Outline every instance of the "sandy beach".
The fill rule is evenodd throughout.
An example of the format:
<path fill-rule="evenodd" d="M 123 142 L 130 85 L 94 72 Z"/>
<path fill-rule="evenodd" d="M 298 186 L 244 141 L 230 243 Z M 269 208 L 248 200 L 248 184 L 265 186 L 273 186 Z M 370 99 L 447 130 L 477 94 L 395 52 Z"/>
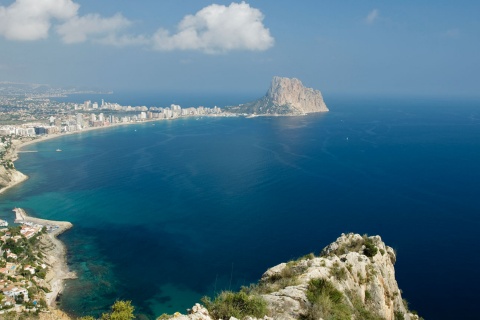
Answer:
<path fill-rule="evenodd" d="M 36 218 L 28 216 L 24 209 L 16 208 L 12 210 L 15 212 L 16 216 L 15 222 L 18 223 L 29 222 L 45 226 L 54 226 L 54 229 L 43 236 L 40 241 L 41 247 L 45 249 L 46 253 L 45 257 L 46 259 L 45 263 L 50 267 L 45 279 L 50 286 L 51 292 L 46 294 L 46 300 L 48 305 L 55 308 L 55 301 L 58 294 L 62 292 L 64 279 L 75 279 L 76 277 L 75 273 L 70 271 L 66 263 L 66 249 L 63 243 L 57 239 L 57 236 L 74 226 L 69 222 L 63 221 L 56 221 Z"/>

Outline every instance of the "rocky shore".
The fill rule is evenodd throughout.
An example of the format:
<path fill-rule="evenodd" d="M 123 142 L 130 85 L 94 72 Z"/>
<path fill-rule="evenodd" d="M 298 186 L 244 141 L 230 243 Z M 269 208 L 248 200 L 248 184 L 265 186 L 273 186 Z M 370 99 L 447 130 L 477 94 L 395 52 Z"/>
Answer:
<path fill-rule="evenodd" d="M 40 242 L 41 247 L 46 251 L 45 262 L 49 267 L 45 280 L 49 287 L 50 291 L 46 295 L 47 304 L 51 307 L 55 307 L 55 302 L 58 295 L 62 292 L 64 279 L 76 279 L 76 274 L 70 271 L 66 262 L 66 250 L 65 246 L 61 241 L 57 239 L 57 236 L 69 229 L 73 226 L 70 222 L 41 219 L 28 216 L 26 212 L 20 208 L 16 208 L 13 210 L 16 215 L 15 223 L 31 223 L 48 227 L 48 231 L 45 235 L 41 237 Z"/>

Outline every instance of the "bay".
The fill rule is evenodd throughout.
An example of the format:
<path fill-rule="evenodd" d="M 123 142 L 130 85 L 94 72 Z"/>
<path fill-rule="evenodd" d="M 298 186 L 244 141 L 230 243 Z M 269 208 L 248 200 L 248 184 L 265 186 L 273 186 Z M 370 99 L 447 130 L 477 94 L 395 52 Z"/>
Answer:
<path fill-rule="evenodd" d="M 15 166 L 31 178 L 1 196 L 0 217 L 13 220 L 12 208 L 16 206 L 24 208 L 32 215 L 44 218 L 71 221 L 75 227 L 60 237 L 68 246 L 68 264 L 79 273 L 79 279 L 67 282 L 60 307 L 72 315 L 101 314 L 117 299 L 131 299 L 142 317 L 149 319 L 191 307 L 203 295 L 240 287 L 258 279 L 268 267 L 311 252 L 317 253 L 343 232 L 378 234 L 397 251 L 397 280 L 405 298 L 427 319 L 474 319 L 479 279 L 474 276 L 480 249 L 476 239 L 480 222 L 480 200 L 478 195 L 480 176 L 480 102 L 475 100 L 380 97 L 334 97 L 327 101 L 330 113 L 304 117 L 194 118 L 131 125 L 76 134 L 32 145 L 26 149 L 39 152 L 22 154 Z"/>

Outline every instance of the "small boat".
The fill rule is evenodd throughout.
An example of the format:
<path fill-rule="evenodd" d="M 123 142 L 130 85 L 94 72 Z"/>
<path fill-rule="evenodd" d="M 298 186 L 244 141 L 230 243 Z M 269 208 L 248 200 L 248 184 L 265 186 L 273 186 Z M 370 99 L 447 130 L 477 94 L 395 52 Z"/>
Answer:
<path fill-rule="evenodd" d="M 56 149 L 56 152 L 61 152 L 63 150 L 59 149 Z"/>

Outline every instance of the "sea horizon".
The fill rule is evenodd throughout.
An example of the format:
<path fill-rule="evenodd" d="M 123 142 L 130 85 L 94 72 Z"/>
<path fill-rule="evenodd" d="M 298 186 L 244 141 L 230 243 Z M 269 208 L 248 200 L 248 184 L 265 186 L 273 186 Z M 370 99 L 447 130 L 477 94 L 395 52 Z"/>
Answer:
<path fill-rule="evenodd" d="M 479 155 L 480 112 L 478 100 L 385 98 L 371 97 L 360 101 L 347 97 L 325 97 L 330 112 L 302 117 L 209 118 L 151 122 L 63 136 L 27 147 L 38 153 L 22 154 L 15 166 L 31 178 L 1 195 L 0 218 L 9 220 L 7 210 L 13 205 L 24 208 L 32 215 L 50 219 L 71 221 L 75 227 L 59 238 L 68 246 L 68 265 L 80 275 L 79 280 L 69 281 L 60 303 L 61 308 L 76 316 L 101 313 L 116 299 L 131 299 L 141 313 L 150 318 L 165 312 L 183 311 L 205 295 L 255 282 L 267 268 L 311 252 L 317 253 L 344 232 L 378 234 L 398 252 L 397 279 L 404 296 L 423 318 L 434 318 L 444 314 L 458 315 L 459 305 L 463 310 L 462 317 L 468 319 L 473 313 L 467 302 L 455 297 L 454 290 L 459 284 L 443 275 L 473 268 L 475 261 L 468 260 L 475 249 L 468 246 L 479 222 L 475 214 L 480 207 L 473 190 L 480 173 L 476 166 Z M 446 249 L 454 249 L 460 260 L 470 261 L 461 267 L 452 263 L 439 266 L 436 261 Z M 440 280 L 450 291 L 444 298 L 430 289 Z M 432 303 L 445 300 L 440 310 Z M 446 298 L 454 304 L 456 308 L 447 307 Z M 51 151 L 61 148 L 61 153 Z"/>

